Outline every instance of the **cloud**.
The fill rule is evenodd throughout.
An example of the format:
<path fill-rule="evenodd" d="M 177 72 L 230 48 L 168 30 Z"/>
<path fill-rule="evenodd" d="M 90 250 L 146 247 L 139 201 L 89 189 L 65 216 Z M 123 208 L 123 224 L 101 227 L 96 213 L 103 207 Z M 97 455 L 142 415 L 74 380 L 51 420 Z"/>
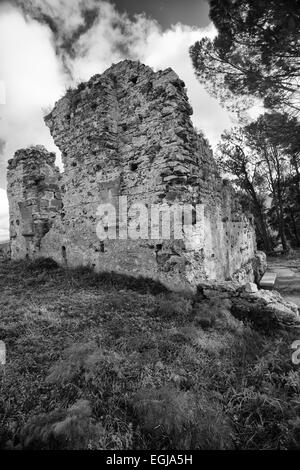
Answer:
<path fill-rule="evenodd" d="M 96 20 L 102 9 L 102 2 L 97 0 L 14 0 L 14 4 L 20 8 L 26 18 L 30 18 L 48 27 L 52 33 L 52 39 L 56 54 L 59 56 L 65 68 L 69 73 L 68 65 L 69 59 L 76 54 L 74 48 L 79 38 L 89 30 Z"/>
<path fill-rule="evenodd" d="M 9 239 L 9 230 L 8 211 L 8 203 L 6 191 L 2 189 L 0 189 L 0 243 Z"/>
<path fill-rule="evenodd" d="M 42 108 L 53 104 L 64 92 L 65 77 L 52 45 L 51 33 L 47 27 L 31 20 L 25 20 L 21 12 L 5 4 L 0 7 L 0 80 L 4 80 L 6 92 L 6 104 L 0 105 L 0 111 L 1 127 L 0 134 L 1 141 L 7 142 L 4 149 L 1 145 L 0 164 L 0 187 L 6 187 L 6 168 L 7 160 L 12 157 L 16 150 L 28 145 L 41 143 L 53 150 L 57 150 L 47 128 L 44 123 Z"/>
<path fill-rule="evenodd" d="M 0 138 L 0 155 L 2 155 L 4 151 L 6 145 L 6 141 L 4 139 Z"/>

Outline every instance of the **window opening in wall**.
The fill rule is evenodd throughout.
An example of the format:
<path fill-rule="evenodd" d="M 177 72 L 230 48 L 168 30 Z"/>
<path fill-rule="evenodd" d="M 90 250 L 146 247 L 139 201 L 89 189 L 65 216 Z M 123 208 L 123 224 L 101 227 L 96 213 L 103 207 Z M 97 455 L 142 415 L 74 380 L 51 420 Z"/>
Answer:
<path fill-rule="evenodd" d="M 130 170 L 132 171 L 136 171 L 138 167 L 138 164 L 136 163 L 131 163 L 130 166 Z"/>
<path fill-rule="evenodd" d="M 136 75 L 135 77 L 133 77 L 129 80 L 134 84 L 138 83 L 137 82 L 138 77 Z"/>
<path fill-rule="evenodd" d="M 61 249 L 62 251 L 62 257 L 65 264 L 67 264 L 67 260 L 66 247 L 64 246 L 63 245 Z"/>

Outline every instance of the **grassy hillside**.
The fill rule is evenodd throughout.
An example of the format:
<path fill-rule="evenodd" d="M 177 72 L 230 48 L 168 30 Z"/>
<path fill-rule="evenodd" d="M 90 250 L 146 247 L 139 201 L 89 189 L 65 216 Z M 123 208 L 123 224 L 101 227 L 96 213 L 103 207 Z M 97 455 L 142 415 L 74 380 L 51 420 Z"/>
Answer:
<path fill-rule="evenodd" d="M 153 281 L 108 274 L 95 275 L 89 269 L 63 270 L 47 259 L 34 263 L 0 263 L 0 338 L 6 342 L 8 363 L 0 371 L 0 448 L 53 449 L 257 449 L 300 448 L 300 390 L 299 369 L 292 364 L 290 346 L 298 334 L 285 332 L 278 336 L 265 336 L 232 317 L 224 300 L 198 304 L 191 296 L 172 293 Z"/>

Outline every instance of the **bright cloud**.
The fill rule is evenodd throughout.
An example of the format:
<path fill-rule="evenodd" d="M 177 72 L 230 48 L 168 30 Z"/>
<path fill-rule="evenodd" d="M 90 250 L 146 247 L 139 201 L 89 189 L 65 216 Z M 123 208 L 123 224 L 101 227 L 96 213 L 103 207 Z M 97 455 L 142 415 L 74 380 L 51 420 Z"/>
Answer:
<path fill-rule="evenodd" d="M 0 243 L 9 239 L 9 230 L 8 215 L 7 217 L 8 211 L 8 203 L 6 191 L 2 189 L 0 189 Z"/>
<path fill-rule="evenodd" d="M 7 160 L 13 156 L 16 149 L 29 145 L 41 143 L 53 150 L 55 149 L 54 143 L 43 121 L 43 108 L 53 104 L 58 97 L 63 94 L 64 86 L 64 78 L 61 67 L 56 57 L 51 40 L 51 34 L 47 28 L 34 21 L 28 20 L 26 21 L 20 12 L 14 8 L 10 8 L 3 6 L 0 10 L 0 78 L 5 83 L 6 103 L 0 106 L 0 136 L 6 143 L 4 150 L 0 158 L 1 165 L 0 186 L 5 186 L 6 166 Z"/>

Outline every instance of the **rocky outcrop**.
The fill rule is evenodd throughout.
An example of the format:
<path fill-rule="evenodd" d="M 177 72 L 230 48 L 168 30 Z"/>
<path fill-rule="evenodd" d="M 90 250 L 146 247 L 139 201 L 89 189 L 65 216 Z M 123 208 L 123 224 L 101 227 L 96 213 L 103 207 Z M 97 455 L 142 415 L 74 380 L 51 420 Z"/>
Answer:
<path fill-rule="evenodd" d="M 267 269 L 267 260 L 266 255 L 265 253 L 261 251 L 257 251 L 254 256 L 252 260 L 253 275 L 255 283 L 259 283 L 259 282 L 266 271 Z"/>
<path fill-rule="evenodd" d="M 231 311 L 235 317 L 241 320 L 247 320 L 251 322 L 256 326 L 267 331 L 271 331 L 278 328 L 300 327 L 300 319 L 297 305 L 284 299 L 277 291 L 260 290 L 256 292 L 245 292 L 240 295 L 239 298 L 233 300 Z"/>
<path fill-rule="evenodd" d="M 243 285 L 234 280 L 230 282 L 202 282 L 197 289 L 197 301 L 199 304 L 204 301 L 210 301 L 222 299 L 226 301 L 232 315 L 239 320 L 251 322 L 254 326 L 267 332 L 273 331 L 279 328 L 300 328 L 300 323 L 299 310 L 297 305 L 284 299 L 277 291 L 273 291 L 258 289 L 256 284 L 249 282 Z"/>

